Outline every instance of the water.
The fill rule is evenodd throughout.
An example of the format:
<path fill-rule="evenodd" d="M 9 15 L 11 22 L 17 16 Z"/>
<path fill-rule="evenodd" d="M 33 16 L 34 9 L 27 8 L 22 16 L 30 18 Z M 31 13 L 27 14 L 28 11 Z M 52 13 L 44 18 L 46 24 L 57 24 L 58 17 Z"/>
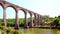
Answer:
<path fill-rule="evenodd" d="M 47 29 L 35 28 L 24 29 L 20 28 L 21 34 L 60 34 L 60 30 L 56 29 Z"/>
<path fill-rule="evenodd" d="M 60 30 L 58 29 L 48 29 L 36 28 L 30 28 L 26 29 L 20 28 L 19 31 L 20 34 L 60 34 Z M 0 34 L 1 34 L 1 30 L 0 29 Z"/>

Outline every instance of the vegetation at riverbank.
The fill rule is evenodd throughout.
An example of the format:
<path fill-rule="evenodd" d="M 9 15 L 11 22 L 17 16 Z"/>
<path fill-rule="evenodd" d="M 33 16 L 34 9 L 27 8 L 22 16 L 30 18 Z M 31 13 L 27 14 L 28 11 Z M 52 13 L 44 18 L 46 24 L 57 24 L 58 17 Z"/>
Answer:
<path fill-rule="evenodd" d="M 45 15 L 45 17 L 42 21 L 43 23 L 46 22 L 51 22 L 51 26 L 50 24 L 51 27 L 60 29 L 60 16 L 56 17 L 53 18 Z"/>
<path fill-rule="evenodd" d="M 13 27 L 15 24 L 16 23 L 14 18 L 9 18 L 11 19 L 6 19 L 7 24 L 8 28 L 9 26 Z M 24 23 L 24 18 L 19 18 L 18 20 L 19 26 L 23 26 L 25 22 Z M 3 19 L 0 19 L 0 26 L 4 25 L 3 24 Z M 28 24 L 30 22 L 30 18 L 28 18 L 27 22 L 28 20 Z"/>
<path fill-rule="evenodd" d="M 49 17 L 48 15 L 45 15 L 44 18 L 42 18 L 41 22 L 43 24 L 44 23 L 47 22 L 47 23 L 50 22 L 51 23 L 51 26 L 56 26 L 57 29 L 59 27 L 60 28 L 59 26 L 60 26 L 60 16 L 52 18 L 52 17 Z M 12 27 L 15 26 L 15 19 L 14 18 L 11 18 L 11 19 L 6 19 L 7 22 L 7 25 L 8 27 Z M 19 18 L 18 21 L 20 27 L 23 27 L 25 22 L 24 22 L 24 18 Z M 3 19 L 0 18 L 0 26 L 2 26 L 3 25 Z M 30 23 L 30 18 L 27 19 L 28 24 Z M 33 17 L 33 18 L 35 18 Z M 34 20 L 34 19 L 33 19 Z M 58 26 L 58 27 L 57 26 Z"/>
<path fill-rule="evenodd" d="M 15 30 L 14 28 L 15 24 L 15 19 L 11 18 L 13 19 L 6 19 L 7 23 L 7 27 L 5 26 L 3 26 L 3 19 L 0 19 L 0 30 L 1 32 L 0 33 L 5 34 L 25 34 L 19 30 Z M 46 17 L 42 19 L 41 22 L 42 24 L 46 22 L 51 22 L 51 27 L 54 26 L 56 27 L 54 28 L 60 28 L 60 16 L 56 17 L 53 18 L 45 15 L 44 17 Z M 24 25 L 24 18 L 19 18 L 19 26 L 23 27 Z M 46 29 L 51 29 L 48 27 L 41 27 L 39 28 Z M 28 25 L 30 22 L 30 18 L 28 18 Z M 58 32 L 57 30 L 56 34 L 60 34 L 59 32 L 60 32 L 59 30 Z M 29 34 L 31 34 L 30 32 Z"/>
<path fill-rule="evenodd" d="M 23 33 L 18 30 L 15 30 L 14 27 L 10 27 L 0 26 L 0 30 L 1 34 L 19 34 Z"/>
<path fill-rule="evenodd" d="M 23 30 L 22 31 L 21 30 L 15 30 L 14 27 L 5 27 L 5 26 L 2 26 L 0 27 L 0 34 L 40 34 L 41 33 L 41 34 L 44 33 L 47 34 L 47 31 L 51 33 L 60 34 L 60 30 L 59 29 L 41 29 L 41 28 L 38 28 L 36 29 L 36 28 L 32 28 L 32 29 L 29 28 L 29 29 L 25 29 L 25 32 Z M 43 32 L 41 32 L 42 30 Z M 28 31 L 26 32 L 26 31 Z M 38 31 L 40 31 L 38 32 Z M 51 31 L 53 31 L 51 32 Z M 40 33 L 39 32 L 40 32 Z"/>

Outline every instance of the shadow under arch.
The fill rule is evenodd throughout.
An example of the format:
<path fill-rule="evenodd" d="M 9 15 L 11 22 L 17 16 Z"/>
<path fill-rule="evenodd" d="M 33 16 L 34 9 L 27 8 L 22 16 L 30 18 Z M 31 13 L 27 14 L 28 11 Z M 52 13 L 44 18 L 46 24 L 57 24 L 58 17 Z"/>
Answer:
<path fill-rule="evenodd" d="M 6 17 L 7 15 L 6 20 L 8 28 L 9 26 L 14 27 L 15 25 L 15 19 L 16 13 L 14 8 L 12 7 L 7 7 L 6 10 Z"/>
<path fill-rule="evenodd" d="M 4 25 L 3 24 L 3 8 L 1 4 L 0 6 L 0 26 Z"/>

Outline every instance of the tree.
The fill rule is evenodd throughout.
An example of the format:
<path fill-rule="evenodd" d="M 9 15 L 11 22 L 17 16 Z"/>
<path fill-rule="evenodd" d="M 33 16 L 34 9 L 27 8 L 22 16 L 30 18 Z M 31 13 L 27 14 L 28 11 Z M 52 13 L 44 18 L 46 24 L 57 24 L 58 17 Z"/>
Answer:
<path fill-rule="evenodd" d="M 57 17 L 60 18 L 60 15 Z"/>
<path fill-rule="evenodd" d="M 53 23 L 55 26 L 57 28 L 59 21 L 58 19 L 57 19 L 53 21 Z"/>
<path fill-rule="evenodd" d="M 50 19 L 49 15 L 45 15 L 44 17 L 46 17 L 44 19 L 46 22 L 49 21 L 49 17 Z"/>

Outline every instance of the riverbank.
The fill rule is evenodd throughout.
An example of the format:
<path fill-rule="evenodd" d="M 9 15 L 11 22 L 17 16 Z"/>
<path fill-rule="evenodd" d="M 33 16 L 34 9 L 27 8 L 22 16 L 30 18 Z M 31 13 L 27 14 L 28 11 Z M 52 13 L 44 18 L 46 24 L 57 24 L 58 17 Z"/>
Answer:
<path fill-rule="evenodd" d="M 60 30 L 58 29 L 49 29 L 43 28 L 45 29 L 41 28 L 29 28 L 25 29 L 22 27 L 19 28 L 19 30 L 16 30 L 12 27 L 5 27 L 3 26 L 1 30 L 0 28 L 1 33 L 4 34 L 60 34 Z"/>

